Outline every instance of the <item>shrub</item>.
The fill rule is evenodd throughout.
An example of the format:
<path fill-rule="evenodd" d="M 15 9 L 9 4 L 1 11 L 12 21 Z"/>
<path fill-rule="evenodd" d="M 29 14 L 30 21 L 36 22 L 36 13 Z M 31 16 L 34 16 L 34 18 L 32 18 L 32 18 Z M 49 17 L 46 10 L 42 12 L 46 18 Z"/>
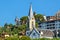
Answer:
<path fill-rule="evenodd" d="M 5 40 L 19 40 L 19 38 L 15 37 L 9 37 L 5 38 Z"/>
<path fill-rule="evenodd" d="M 19 40 L 31 40 L 30 37 L 26 36 L 22 36 Z"/>
<path fill-rule="evenodd" d="M 3 40 L 5 38 L 1 38 L 0 36 L 0 40 Z"/>
<path fill-rule="evenodd" d="M 60 38 L 54 38 L 51 40 L 60 40 Z"/>

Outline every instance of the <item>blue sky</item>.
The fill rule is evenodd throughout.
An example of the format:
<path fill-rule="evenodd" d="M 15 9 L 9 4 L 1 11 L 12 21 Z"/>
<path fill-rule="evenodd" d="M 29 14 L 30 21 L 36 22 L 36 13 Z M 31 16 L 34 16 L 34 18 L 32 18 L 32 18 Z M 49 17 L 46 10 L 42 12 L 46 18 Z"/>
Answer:
<path fill-rule="evenodd" d="M 14 20 L 16 16 L 19 18 L 21 18 L 23 16 L 27 16 L 29 12 L 30 3 L 32 3 L 33 12 L 34 11 L 39 14 L 40 14 L 40 13 L 45 15 L 48 16 L 50 15 L 51 16 L 55 15 L 58 10 L 60 10 L 60 0 L 0 0 L 0 26 L 2 26 L 6 23 L 10 24 L 9 23 L 15 24 L 15 21 Z"/>

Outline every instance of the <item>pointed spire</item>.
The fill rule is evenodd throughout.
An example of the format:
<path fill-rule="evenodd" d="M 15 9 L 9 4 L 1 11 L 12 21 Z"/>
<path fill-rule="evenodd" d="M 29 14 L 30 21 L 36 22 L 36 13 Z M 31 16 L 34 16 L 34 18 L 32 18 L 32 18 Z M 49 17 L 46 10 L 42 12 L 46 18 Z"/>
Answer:
<path fill-rule="evenodd" d="M 33 4 L 30 4 L 29 15 L 31 17 L 33 17 L 32 5 Z"/>

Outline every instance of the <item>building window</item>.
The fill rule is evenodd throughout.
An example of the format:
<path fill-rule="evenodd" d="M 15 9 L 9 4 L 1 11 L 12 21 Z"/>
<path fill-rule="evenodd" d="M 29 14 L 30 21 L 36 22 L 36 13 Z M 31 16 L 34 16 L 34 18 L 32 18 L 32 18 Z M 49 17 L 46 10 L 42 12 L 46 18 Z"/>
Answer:
<path fill-rule="evenodd" d="M 29 32 L 27 32 L 27 35 L 29 35 Z"/>
<path fill-rule="evenodd" d="M 33 33 L 33 36 L 35 36 L 35 33 Z"/>
<path fill-rule="evenodd" d="M 32 28 L 34 26 L 32 21 Z"/>

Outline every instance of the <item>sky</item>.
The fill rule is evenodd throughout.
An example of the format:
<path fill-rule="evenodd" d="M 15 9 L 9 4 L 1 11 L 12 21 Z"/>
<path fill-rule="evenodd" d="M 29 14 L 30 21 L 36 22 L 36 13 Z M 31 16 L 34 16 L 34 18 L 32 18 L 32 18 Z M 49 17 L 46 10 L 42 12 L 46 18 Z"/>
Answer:
<path fill-rule="evenodd" d="M 30 5 L 32 2 L 32 7 L 33 11 L 34 11 L 38 14 L 42 14 L 48 16 L 54 16 L 58 11 L 59 9 L 60 11 L 60 0 L 0 0 L 0 26 L 4 26 L 5 23 L 11 24 L 9 23 L 15 24 L 15 17 L 18 16 L 16 17 L 20 18 L 24 16 L 28 16 Z"/>

